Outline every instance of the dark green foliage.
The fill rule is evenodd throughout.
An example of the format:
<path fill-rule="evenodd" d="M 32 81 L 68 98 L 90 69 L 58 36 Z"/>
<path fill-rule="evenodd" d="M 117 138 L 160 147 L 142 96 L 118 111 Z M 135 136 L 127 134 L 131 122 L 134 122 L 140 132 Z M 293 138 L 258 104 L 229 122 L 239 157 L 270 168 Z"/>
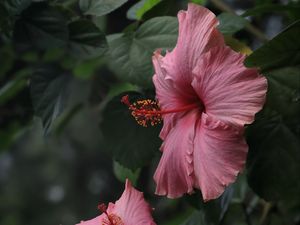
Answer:
<path fill-rule="evenodd" d="M 298 171 L 300 171 L 300 166 L 299 162 L 300 158 L 299 144 L 299 138 L 287 125 L 277 113 L 269 113 L 272 115 L 262 115 L 249 129 L 249 139 L 250 150 L 247 162 L 249 184 L 253 189 L 257 193 L 266 200 L 271 201 L 276 201 L 281 200 L 292 201 L 296 200 L 295 197 L 300 196 L 300 175 Z"/>
<path fill-rule="evenodd" d="M 101 125 L 105 144 L 107 152 L 117 161 L 122 165 L 133 170 L 148 164 L 150 159 L 157 153 L 159 153 L 159 149 L 161 142 L 158 136 L 160 130 L 160 126 L 154 127 L 143 127 L 137 124 L 135 120 L 131 115 L 131 111 L 121 101 L 122 96 L 129 94 L 132 102 L 139 99 L 152 98 L 155 96 L 140 95 L 142 94 L 134 92 L 127 92 L 113 98 L 107 105 L 104 110 Z"/>
<path fill-rule="evenodd" d="M 223 13 L 218 16 L 218 20 L 220 21 L 218 28 L 220 31 L 221 32 L 226 35 L 235 33 L 236 32 L 244 28 L 247 23 L 247 20 L 242 17 L 229 13 Z"/>
<path fill-rule="evenodd" d="M 127 16 L 129 19 L 136 20 L 141 20 L 143 16 L 146 12 L 150 10 L 156 5 L 162 1 L 160 0 L 141 0 L 130 8 L 127 12 Z"/>
<path fill-rule="evenodd" d="M 291 25 L 287 28 L 281 33 L 262 47 L 257 50 L 246 59 L 245 65 L 249 67 L 260 67 L 263 71 L 290 66 L 300 65 L 300 43 L 299 39 L 300 31 L 300 20 Z"/>
<path fill-rule="evenodd" d="M 101 16 L 109 13 L 119 7 L 126 2 L 128 1 L 126 0 L 80 0 L 79 3 L 80 7 L 84 14 L 97 16 Z"/>
<path fill-rule="evenodd" d="M 73 224 L 99 215 L 97 204 L 112 202 L 118 199 L 122 193 L 124 181 L 129 178 L 155 209 L 153 213 L 157 224 L 168 225 L 267 225 L 299 224 L 300 213 L 300 139 L 300 41 L 299 2 L 289 1 L 284 5 L 268 0 L 256 0 L 253 8 L 247 10 L 243 16 L 252 16 L 246 19 L 239 16 L 220 12 L 219 1 L 186 0 L 0 0 L 0 176 L 0 225 L 32 225 Z M 179 10 L 186 10 L 188 2 L 204 4 L 217 15 L 220 22 L 218 29 L 226 36 L 227 43 L 237 51 L 248 52 L 260 44 L 255 36 L 249 34 L 248 23 L 269 34 L 269 23 L 278 21 L 287 29 L 249 55 L 245 63 L 248 67 L 257 67 L 268 80 L 268 92 L 264 109 L 256 115 L 256 122 L 247 126 L 246 133 L 249 151 L 245 172 L 217 199 L 204 203 L 200 191 L 175 200 L 154 196 L 155 185 L 152 178 L 161 154 L 159 150 L 162 142 L 158 136 L 162 125 L 145 128 L 137 124 L 128 107 L 120 102 L 122 96 L 128 94 L 132 102 L 138 99 L 155 98 L 155 91 L 152 81 L 153 71 L 152 58 L 154 50 L 161 49 L 163 55 L 175 47 L 178 34 L 178 24 L 176 16 Z M 231 1 L 234 10 L 252 1 Z"/>
<path fill-rule="evenodd" d="M 72 53 L 75 56 L 82 58 L 92 58 L 100 56 L 104 54 L 107 50 L 107 45 L 105 36 L 103 32 L 99 30 L 99 29 L 95 24 L 88 20 L 83 19 L 81 20 L 77 20 L 69 24 L 70 40 L 70 49 Z"/>
<path fill-rule="evenodd" d="M 189 218 L 183 223 L 180 225 L 205 225 L 208 223 L 205 220 L 205 216 L 203 212 L 195 210 Z"/>
<path fill-rule="evenodd" d="M 56 47 L 62 47 L 66 46 L 67 41 L 69 37 L 69 31 L 68 33 L 67 22 L 65 16 L 58 11 L 53 7 L 50 6 L 45 3 L 35 3 L 23 12 L 20 18 L 16 22 L 14 30 L 14 37 L 16 44 L 21 50 L 31 48 L 29 47 L 34 46 L 40 49 L 44 49 Z"/>
<path fill-rule="evenodd" d="M 265 15 L 265 14 L 277 12 L 277 13 L 286 14 L 291 21 L 294 21 L 300 19 L 299 13 L 300 7 L 300 6 L 299 2 L 295 2 L 291 1 L 286 5 L 278 4 L 271 4 L 271 2 L 264 4 L 259 5 L 254 8 L 248 10 L 242 15 L 245 16 L 256 16 Z"/>
<path fill-rule="evenodd" d="M 291 200 L 296 196 L 300 196 L 300 177 L 298 171 L 300 171 L 299 161 L 300 159 L 299 127 L 300 123 L 299 117 L 300 109 L 299 101 L 300 85 L 300 54 L 299 56 L 300 44 L 299 36 L 300 34 L 300 23 L 296 22 L 272 40 L 254 52 L 246 61 L 246 66 L 259 66 L 268 80 L 268 86 L 267 101 L 264 109 L 261 113 L 257 115 L 257 121 L 249 127 L 248 134 L 248 140 L 250 147 L 249 157 L 247 161 L 248 175 L 248 181 L 253 190 L 263 198 L 270 201 L 287 200 Z"/>
<path fill-rule="evenodd" d="M 178 25 L 177 19 L 172 17 L 157 17 L 146 22 L 139 27 L 136 32 L 132 32 L 112 35 L 108 37 L 108 41 L 110 49 L 111 60 L 110 61 L 110 67 L 121 80 L 130 82 L 144 86 L 151 86 L 152 82 L 152 77 L 154 73 L 151 59 L 153 52 L 157 49 L 172 49 L 175 45 L 177 39 Z"/>
<path fill-rule="evenodd" d="M 60 114 L 64 108 L 67 94 L 66 88 L 68 84 L 68 80 L 70 79 L 69 75 L 55 65 L 43 65 L 36 68 L 32 76 L 31 81 L 31 93 L 32 101 L 35 111 L 36 115 L 42 119 L 44 128 L 46 134 L 52 123 Z"/>
<path fill-rule="evenodd" d="M 32 0 L 2 0 L 1 4 L 0 5 L 3 5 L 6 10 L 7 11 L 9 15 L 20 15 L 22 11 L 28 7 L 32 2 Z"/>

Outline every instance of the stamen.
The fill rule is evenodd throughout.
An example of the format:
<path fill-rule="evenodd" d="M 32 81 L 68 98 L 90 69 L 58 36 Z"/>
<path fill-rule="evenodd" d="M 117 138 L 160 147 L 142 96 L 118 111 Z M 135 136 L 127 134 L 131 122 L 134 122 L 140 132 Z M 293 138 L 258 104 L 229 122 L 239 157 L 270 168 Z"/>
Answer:
<path fill-rule="evenodd" d="M 135 119 L 138 124 L 144 127 L 148 127 L 149 125 L 154 126 L 162 122 L 162 116 L 160 112 L 160 108 L 157 101 L 149 99 L 141 100 L 139 100 L 131 104 L 129 100 L 129 96 L 127 95 L 122 97 L 121 102 L 127 105 L 130 111 L 131 109 L 131 114 Z"/>
<path fill-rule="evenodd" d="M 147 99 L 143 100 L 139 100 L 131 104 L 129 100 L 129 97 L 130 96 L 126 95 L 122 97 L 121 102 L 128 106 L 129 110 L 132 110 L 131 115 L 134 117 L 138 124 L 144 127 L 148 127 L 148 125 L 154 126 L 162 122 L 162 115 L 165 114 L 180 112 L 197 108 L 201 107 L 197 104 L 190 104 L 176 109 L 166 110 L 161 110 L 157 101 L 155 100 Z"/>
<path fill-rule="evenodd" d="M 114 214 L 111 214 L 108 216 L 110 221 L 111 221 L 112 225 L 124 225 L 124 223 L 122 221 L 120 217 Z"/>
<path fill-rule="evenodd" d="M 98 209 L 103 213 L 106 215 L 106 219 L 105 217 L 102 221 L 102 224 L 100 225 L 124 225 L 124 224 L 119 216 L 118 216 L 114 214 L 108 214 L 107 210 L 107 206 L 103 203 L 102 203 L 98 205 Z"/>

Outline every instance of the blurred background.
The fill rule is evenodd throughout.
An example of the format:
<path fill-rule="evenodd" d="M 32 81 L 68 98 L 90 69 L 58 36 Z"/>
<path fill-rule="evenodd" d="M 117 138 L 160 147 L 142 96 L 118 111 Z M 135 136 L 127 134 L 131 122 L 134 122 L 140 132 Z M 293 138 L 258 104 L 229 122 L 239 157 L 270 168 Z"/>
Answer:
<path fill-rule="evenodd" d="M 142 24 L 149 19 L 159 16 L 176 16 L 178 11 L 186 8 L 188 0 L 174 0 L 152 1 L 156 4 L 143 12 L 137 10 L 145 1 L 130 0 L 124 1 L 115 10 L 98 15 L 85 9 L 94 1 L 63 0 L 41 1 L 1 0 L 0 9 L 0 225 L 71 225 L 98 215 L 97 205 L 102 202 L 106 203 L 117 201 L 124 189 L 124 178 L 129 176 L 137 188 L 145 193 L 146 198 L 155 209 L 154 216 L 157 223 L 166 225 L 179 224 L 284 224 L 300 224 L 299 201 L 291 205 L 284 202 L 267 202 L 254 193 L 247 183 L 245 174 L 240 176 L 237 183 L 227 189 L 223 197 L 214 202 L 203 205 L 199 193 L 195 196 L 172 200 L 154 195 L 155 186 L 152 177 L 160 156 L 158 149 L 161 143 L 158 137 L 159 127 L 140 131 L 129 116 L 122 120 L 122 115 L 114 105 L 123 91 L 132 91 L 154 96 L 153 86 L 149 83 L 149 76 L 133 82 L 123 79 L 117 64 L 110 66 L 107 54 L 118 54 L 121 44 L 115 44 L 113 34 L 123 32 L 129 36 Z M 300 17 L 299 1 L 293 0 L 206 0 L 192 1 L 206 6 L 222 19 L 221 28 L 232 45 L 245 52 L 258 48 Z M 67 48 L 61 47 L 57 34 L 63 35 L 62 25 L 51 30 L 55 35 L 51 36 L 42 29 L 31 31 L 30 21 L 35 25 L 41 24 L 40 15 L 51 15 L 58 20 L 60 15 L 66 16 L 76 29 L 69 27 L 74 41 L 80 39 L 79 30 L 92 29 L 98 40 L 85 40 L 84 47 L 70 43 Z M 122 147 L 126 148 L 141 149 L 145 152 L 141 160 L 128 169 L 126 163 L 134 154 L 123 152 Z M 134 127 L 135 131 L 127 138 L 128 126 Z M 152 69 L 139 72 L 141 76 L 152 73 Z M 105 35 L 111 48 L 104 49 Z M 210 223 L 204 222 L 202 212 L 206 213 L 206 219 L 211 218 Z M 112 148 L 123 158 L 110 154 Z M 170 42 L 171 48 L 176 42 L 176 29 L 175 36 Z M 186 222 L 191 215 L 195 217 L 194 222 Z M 115 103 L 109 103 L 114 96 L 118 96 Z M 79 17 L 82 24 L 74 24 Z M 193 209 L 202 209 L 195 214 Z M 134 147 L 135 139 L 139 142 Z"/>

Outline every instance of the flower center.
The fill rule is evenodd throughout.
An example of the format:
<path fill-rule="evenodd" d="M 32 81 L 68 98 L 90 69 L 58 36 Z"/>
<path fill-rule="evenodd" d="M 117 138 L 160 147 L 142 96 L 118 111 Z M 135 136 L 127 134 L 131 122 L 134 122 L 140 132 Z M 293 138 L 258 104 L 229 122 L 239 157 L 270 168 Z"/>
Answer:
<path fill-rule="evenodd" d="M 124 224 L 121 219 L 120 217 L 115 214 L 108 214 L 107 210 L 107 206 L 106 205 L 102 203 L 103 204 L 98 205 L 98 209 L 103 213 L 106 215 L 106 219 L 105 217 L 102 221 L 102 224 L 100 225 L 124 225 Z"/>
<path fill-rule="evenodd" d="M 129 97 L 130 96 L 126 95 L 122 97 L 121 102 L 128 106 L 129 110 L 132 110 L 131 115 L 134 117 L 138 124 L 144 127 L 148 127 L 149 125 L 154 126 L 160 123 L 163 119 L 162 120 L 162 115 L 165 114 L 181 112 L 197 108 L 199 107 L 199 105 L 195 103 L 174 109 L 166 110 L 161 110 L 157 101 L 155 100 L 147 99 L 143 100 L 139 100 L 131 104 L 129 100 Z"/>

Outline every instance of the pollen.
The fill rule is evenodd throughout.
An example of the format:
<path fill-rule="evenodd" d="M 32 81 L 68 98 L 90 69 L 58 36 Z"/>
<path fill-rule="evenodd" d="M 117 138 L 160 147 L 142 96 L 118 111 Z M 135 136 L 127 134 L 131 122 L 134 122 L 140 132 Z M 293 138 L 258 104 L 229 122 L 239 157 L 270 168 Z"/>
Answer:
<path fill-rule="evenodd" d="M 162 122 L 162 116 L 158 102 L 155 100 L 150 99 L 138 100 L 134 102 L 131 104 L 129 100 L 129 96 L 127 95 L 123 96 L 121 102 L 127 105 L 129 109 L 130 111 L 131 109 L 131 114 L 139 125 L 144 126 L 142 127 L 155 126 Z"/>

